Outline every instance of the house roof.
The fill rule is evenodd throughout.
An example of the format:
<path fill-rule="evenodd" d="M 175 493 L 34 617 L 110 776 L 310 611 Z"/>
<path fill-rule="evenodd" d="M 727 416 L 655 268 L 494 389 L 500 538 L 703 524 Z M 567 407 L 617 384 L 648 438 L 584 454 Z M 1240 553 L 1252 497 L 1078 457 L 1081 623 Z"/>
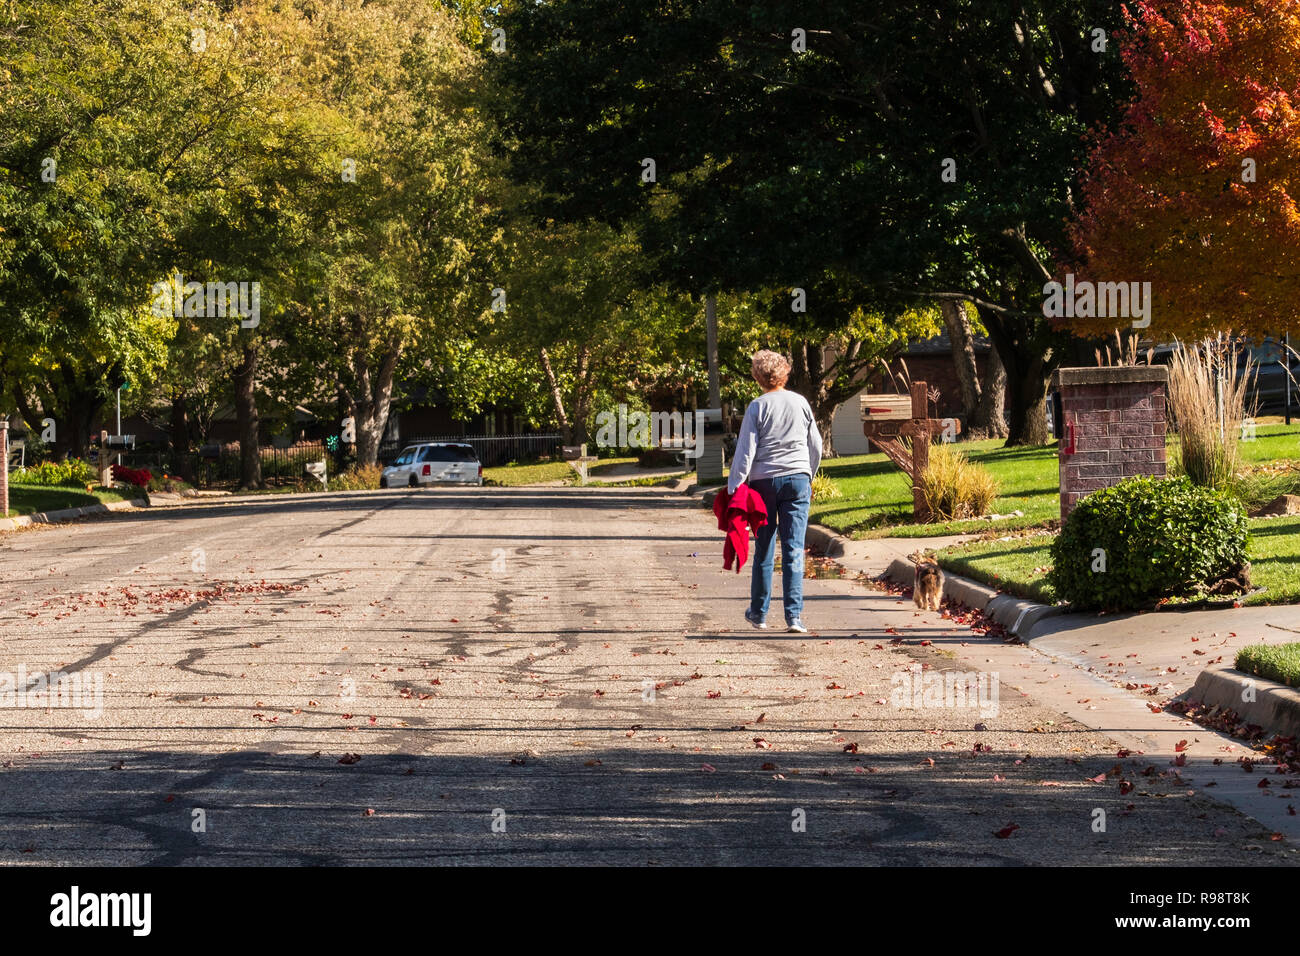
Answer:
<path fill-rule="evenodd" d="M 904 357 L 909 356 L 948 354 L 952 352 L 952 341 L 946 329 L 938 335 L 928 339 L 916 340 L 910 343 L 906 351 L 902 353 Z M 973 346 L 976 353 L 982 353 L 990 350 L 991 344 L 986 336 L 980 335 L 973 335 Z"/>

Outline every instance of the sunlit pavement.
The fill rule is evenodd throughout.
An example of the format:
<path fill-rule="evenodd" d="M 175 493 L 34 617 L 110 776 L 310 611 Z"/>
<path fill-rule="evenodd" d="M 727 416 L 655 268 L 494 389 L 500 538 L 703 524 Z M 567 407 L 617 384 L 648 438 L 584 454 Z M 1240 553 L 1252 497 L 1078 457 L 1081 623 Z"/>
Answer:
<path fill-rule="evenodd" d="M 602 864 L 1287 864 L 1297 860 L 1291 843 L 1182 782 L 1166 762 L 1119 761 L 1117 742 L 1011 690 L 972 708 L 916 694 L 921 709 L 897 707 L 900 682 L 916 661 L 931 675 L 960 665 L 925 641 L 952 632 L 952 625 L 878 590 L 843 579 L 806 580 L 808 636 L 750 629 L 743 619 L 749 576 L 721 570 L 722 535 L 697 503 L 661 489 L 446 489 L 286 497 L 139 513 L 0 536 L 0 672 L 62 671 L 79 679 L 80 709 L 35 705 L 0 710 L 0 861 L 9 864 L 418 864 L 549 863 Z"/>

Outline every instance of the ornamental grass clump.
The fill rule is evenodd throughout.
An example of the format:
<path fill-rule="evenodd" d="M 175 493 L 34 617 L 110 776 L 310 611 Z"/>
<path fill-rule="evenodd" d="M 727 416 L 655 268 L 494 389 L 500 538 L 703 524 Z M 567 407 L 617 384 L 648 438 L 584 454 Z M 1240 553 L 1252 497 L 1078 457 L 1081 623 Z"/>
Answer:
<path fill-rule="evenodd" d="M 1240 466 L 1239 446 L 1243 422 L 1253 414 L 1254 406 L 1248 406 L 1247 387 L 1257 367 L 1248 354 L 1239 351 L 1235 343 L 1221 338 L 1205 340 L 1197 345 L 1181 347 L 1174 352 L 1169 368 L 1168 394 L 1171 423 L 1177 432 L 1178 442 L 1174 458 L 1174 473 L 1184 475 L 1200 487 L 1224 489 L 1230 486 Z"/>
<path fill-rule="evenodd" d="M 987 469 L 970 461 L 965 454 L 948 442 L 931 446 L 927 466 L 919 478 L 918 485 L 932 520 L 943 521 L 976 518 L 988 513 L 998 492 L 997 481 Z"/>

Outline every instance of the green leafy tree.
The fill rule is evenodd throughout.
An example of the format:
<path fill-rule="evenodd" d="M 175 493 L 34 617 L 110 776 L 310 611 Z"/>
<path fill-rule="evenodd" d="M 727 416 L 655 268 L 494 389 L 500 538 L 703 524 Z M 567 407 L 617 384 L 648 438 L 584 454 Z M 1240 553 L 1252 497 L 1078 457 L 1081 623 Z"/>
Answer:
<path fill-rule="evenodd" d="M 640 250 L 631 238 L 599 224 L 534 224 L 519 216 L 509 223 L 500 270 L 506 275 L 498 301 L 505 307 L 492 312 L 495 339 L 522 359 L 532 359 L 542 374 L 541 384 L 551 403 L 551 413 L 567 444 L 579 444 L 588 441 L 587 425 L 597 396 L 625 376 L 629 354 L 626 334 L 638 319 L 631 307 L 637 284 L 635 277 L 641 265 Z"/>
<path fill-rule="evenodd" d="M 903 300 L 892 303 L 882 300 L 872 289 L 848 276 L 827 274 L 806 288 L 770 290 L 771 325 L 783 350 L 791 354 L 792 366 L 789 386 L 806 397 L 814 411 L 826 454 L 833 454 L 832 417 L 839 406 L 863 387 L 864 374 L 903 352 L 911 340 L 935 336 L 940 327 L 937 308 Z M 797 301 L 809 306 L 806 311 L 794 311 Z"/>
<path fill-rule="evenodd" d="M 203 49 L 194 53 L 211 73 L 205 99 L 193 107 L 200 122 L 228 130 L 229 135 L 207 138 L 203 152 L 213 188 L 197 189 L 171 247 L 175 270 L 194 281 L 255 283 L 259 293 L 259 315 L 231 317 L 209 307 L 173 345 L 175 366 L 222 376 L 214 381 L 174 377 L 172 418 L 175 441 L 192 405 L 201 417 L 215 396 L 229 394 L 236 413 L 241 459 L 240 486 L 262 486 L 260 439 L 263 405 L 268 402 L 290 411 L 298 402 L 266 381 L 283 369 L 283 352 L 267 368 L 267 355 L 293 325 L 287 314 L 296 301 L 298 277 L 315 252 L 316 226 L 299 199 L 331 177 L 329 144 L 346 134 L 345 121 L 322 105 L 305 63 L 312 62 L 313 25 L 301 9 L 291 4 L 267 4 L 248 0 L 205 22 Z"/>
<path fill-rule="evenodd" d="M 852 277 L 887 316 L 904 315 L 896 300 L 973 302 L 1013 382 L 1009 442 L 1045 441 L 1043 399 L 1064 340 L 1041 316 L 1042 290 L 1063 235 L 1086 129 L 1111 117 L 1120 75 L 1116 53 L 1105 44 L 1119 11 L 1101 0 L 953 0 L 880 4 L 834 2 L 811 9 L 782 0 L 708 0 L 671 4 L 614 0 L 557 0 L 509 7 L 501 17 L 509 48 L 492 60 L 502 93 L 497 107 L 516 176 L 539 185 L 549 214 L 575 221 L 591 217 L 636 225 L 640 240 L 666 280 L 689 291 L 810 288 L 824 275 Z"/>
<path fill-rule="evenodd" d="M 398 377 L 427 375 L 447 337 L 462 337 L 491 305 L 490 285 L 481 274 L 495 239 L 489 216 L 493 206 L 492 161 L 485 151 L 489 139 L 466 77 L 474 75 L 477 55 L 462 39 L 458 22 L 437 3 L 409 0 L 360 4 L 354 0 L 302 3 L 300 14 L 308 25 L 306 52 L 294 81 L 311 94 L 312 108 L 333 119 L 334 127 L 319 147 L 328 173 L 287 200 L 308 227 L 291 263 L 292 298 L 279 331 L 281 364 L 335 384 L 344 415 L 355 418 L 358 462 L 374 464 Z"/>
<path fill-rule="evenodd" d="M 60 5 L 14 0 L 0 14 L 0 300 L 0 372 L 11 400 L 31 427 L 46 417 L 55 419 L 60 452 L 83 456 L 100 410 L 122 379 L 145 384 L 159 367 L 172 324 L 148 313 L 148 284 L 165 258 L 166 243 L 189 183 L 194 182 L 198 145 L 208 133 L 185 121 L 185 107 L 206 79 L 184 61 L 191 17 L 184 7 L 168 0 L 119 0 L 108 5 L 76 0 Z"/>
<path fill-rule="evenodd" d="M 57 5 L 16 0 L 6 6 L 0 30 L 0 231 L 0 301 L 6 328 L 0 366 L 24 417 L 45 413 L 59 421 L 64 451 L 82 455 L 94 420 L 122 377 L 147 390 L 163 362 L 176 317 L 157 306 L 154 285 L 177 271 L 251 258 L 253 250 L 223 241 L 217 212 L 240 203 L 275 216 L 264 196 L 253 202 L 246 193 L 260 152 L 264 171 L 278 144 L 268 131 L 278 126 L 271 62 L 287 55 L 257 45 L 257 30 L 241 36 L 238 24 L 213 3 L 172 0 L 75 0 Z"/>

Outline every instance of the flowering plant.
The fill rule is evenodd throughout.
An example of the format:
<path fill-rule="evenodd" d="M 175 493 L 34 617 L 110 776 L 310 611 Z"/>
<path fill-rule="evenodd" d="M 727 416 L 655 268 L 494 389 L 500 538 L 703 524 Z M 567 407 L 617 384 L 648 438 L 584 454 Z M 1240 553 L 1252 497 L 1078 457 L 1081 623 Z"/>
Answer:
<path fill-rule="evenodd" d="M 146 487 L 152 478 L 151 473 L 146 469 L 134 469 L 114 464 L 112 470 L 114 479 L 124 481 L 133 486 Z"/>

